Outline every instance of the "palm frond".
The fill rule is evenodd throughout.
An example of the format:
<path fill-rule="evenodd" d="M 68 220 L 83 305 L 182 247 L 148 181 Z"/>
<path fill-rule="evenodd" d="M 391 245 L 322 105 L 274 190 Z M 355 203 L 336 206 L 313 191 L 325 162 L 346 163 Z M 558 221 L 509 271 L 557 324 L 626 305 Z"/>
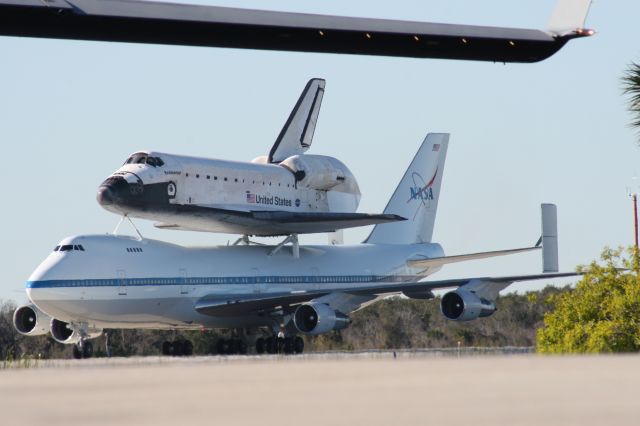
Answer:
<path fill-rule="evenodd" d="M 628 96 L 628 108 L 634 117 L 631 124 L 634 127 L 640 129 L 640 65 L 634 62 L 627 68 L 622 78 L 623 88 L 624 95 Z"/>

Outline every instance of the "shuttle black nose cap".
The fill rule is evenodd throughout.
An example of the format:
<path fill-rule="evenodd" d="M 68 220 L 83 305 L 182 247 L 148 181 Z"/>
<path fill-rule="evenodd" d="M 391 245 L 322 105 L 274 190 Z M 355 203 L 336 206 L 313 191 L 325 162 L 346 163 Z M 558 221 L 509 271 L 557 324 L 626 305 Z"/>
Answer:
<path fill-rule="evenodd" d="M 100 186 L 97 192 L 96 198 L 99 204 L 104 206 L 113 204 L 113 193 L 111 189 L 107 186 Z"/>

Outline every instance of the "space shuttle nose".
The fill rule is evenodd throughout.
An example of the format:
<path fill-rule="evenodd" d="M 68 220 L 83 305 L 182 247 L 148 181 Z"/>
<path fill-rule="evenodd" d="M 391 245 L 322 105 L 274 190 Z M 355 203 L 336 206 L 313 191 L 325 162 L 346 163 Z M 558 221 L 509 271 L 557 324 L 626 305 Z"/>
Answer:
<path fill-rule="evenodd" d="M 99 204 L 104 206 L 107 205 L 111 205 L 113 202 L 113 193 L 111 189 L 107 186 L 101 186 L 98 190 L 96 197 L 97 200 Z"/>

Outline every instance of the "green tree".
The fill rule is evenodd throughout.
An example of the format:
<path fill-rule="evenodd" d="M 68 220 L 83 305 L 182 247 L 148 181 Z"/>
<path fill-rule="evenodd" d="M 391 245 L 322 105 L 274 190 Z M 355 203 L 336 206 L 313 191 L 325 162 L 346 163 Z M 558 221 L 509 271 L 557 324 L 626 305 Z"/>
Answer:
<path fill-rule="evenodd" d="M 622 79 L 623 83 L 623 93 L 629 97 L 629 105 L 628 107 L 633 116 L 631 125 L 640 130 L 640 64 L 632 63 L 625 72 Z"/>
<path fill-rule="evenodd" d="M 595 262 L 583 269 L 584 275 L 574 290 L 552 296 L 551 301 L 556 309 L 544 315 L 544 327 L 537 331 L 537 350 L 542 353 L 590 353 L 613 352 L 634 352 L 640 350 L 640 279 L 634 249 L 630 250 L 628 258 L 624 258 L 622 249 L 604 249 L 601 264 Z"/>

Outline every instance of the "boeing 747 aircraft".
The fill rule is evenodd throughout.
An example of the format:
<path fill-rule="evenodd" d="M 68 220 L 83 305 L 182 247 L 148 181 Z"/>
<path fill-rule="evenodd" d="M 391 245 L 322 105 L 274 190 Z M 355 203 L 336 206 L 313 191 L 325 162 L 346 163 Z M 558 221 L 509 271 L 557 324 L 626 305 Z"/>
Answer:
<path fill-rule="evenodd" d="M 530 247 L 445 257 L 442 246 L 432 240 L 449 138 L 449 134 L 428 134 L 385 208 L 384 214 L 406 217 L 405 221 L 377 224 L 363 244 L 336 246 L 279 246 L 246 245 L 196 248 L 125 236 L 107 235 L 80 235 L 63 239 L 26 281 L 26 291 L 31 303 L 20 307 L 14 312 L 14 326 L 24 335 L 51 334 L 56 341 L 74 345 L 74 355 L 79 358 L 92 356 L 91 339 L 99 336 L 104 328 L 190 329 L 235 328 L 237 338 L 219 341 L 219 353 L 246 352 L 249 345 L 258 353 L 301 353 L 304 345 L 300 335 L 317 335 L 349 326 L 349 314 L 387 295 L 402 294 L 410 298 L 431 299 L 435 289 L 451 288 L 441 299 L 441 312 L 452 321 L 467 321 L 492 315 L 496 309 L 494 302 L 499 292 L 514 282 L 576 275 L 572 273 L 557 273 L 557 238 L 555 205 L 543 205 L 541 244 Z M 477 277 L 436 281 L 422 281 L 446 264 L 536 250 L 542 248 L 544 274 L 500 277 Z M 193 348 L 189 341 L 164 342 L 164 354 L 190 354 Z M 155 154 L 147 154 L 146 165 Z"/>

